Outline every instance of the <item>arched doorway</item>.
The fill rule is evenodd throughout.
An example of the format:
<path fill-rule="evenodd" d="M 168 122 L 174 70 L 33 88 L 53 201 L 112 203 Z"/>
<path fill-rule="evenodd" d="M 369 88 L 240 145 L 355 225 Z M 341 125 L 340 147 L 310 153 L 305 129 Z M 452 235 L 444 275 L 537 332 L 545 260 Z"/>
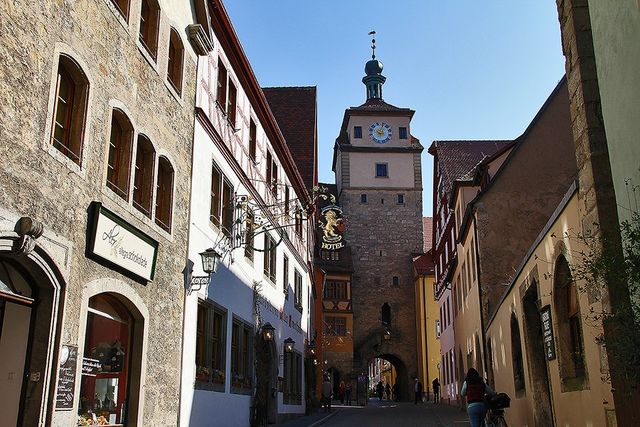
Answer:
<path fill-rule="evenodd" d="M 78 417 L 88 421 L 93 419 L 115 425 L 136 425 L 139 417 L 141 398 L 141 388 L 144 318 L 132 302 L 120 294 L 109 292 L 93 295 L 88 302 L 84 346 L 79 351 L 82 356 L 82 374 L 80 380 L 80 392 L 78 398 Z"/>
<path fill-rule="evenodd" d="M 13 239 L 0 239 L 0 395 L 0 426 L 26 426 L 48 424 L 47 415 L 52 409 L 54 398 L 53 390 L 56 376 L 55 363 L 59 338 L 60 301 L 63 289 L 62 282 L 53 262 L 38 248 L 25 254 L 17 255 L 13 250 Z"/>
<path fill-rule="evenodd" d="M 412 391 L 414 386 L 413 379 L 410 380 L 409 373 L 405 365 L 400 358 L 393 354 L 384 353 L 377 355 L 369 360 L 367 364 L 370 375 L 368 380 L 370 389 L 375 393 L 376 387 L 379 382 L 382 382 L 385 391 L 382 398 L 387 400 L 386 387 L 387 383 L 391 391 L 389 398 L 398 401 L 412 401 L 414 396 Z"/>

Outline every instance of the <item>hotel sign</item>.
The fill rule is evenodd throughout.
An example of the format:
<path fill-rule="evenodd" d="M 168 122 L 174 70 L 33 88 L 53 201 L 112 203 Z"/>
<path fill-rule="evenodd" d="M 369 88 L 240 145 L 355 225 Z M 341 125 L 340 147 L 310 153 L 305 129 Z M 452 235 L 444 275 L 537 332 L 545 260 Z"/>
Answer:
<path fill-rule="evenodd" d="M 321 208 L 321 218 L 318 222 L 322 232 L 321 241 L 321 249 L 328 250 L 339 250 L 345 246 L 343 236 L 346 227 L 342 217 L 342 208 L 332 204 Z"/>
<path fill-rule="evenodd" d="M 549 304 L 541 309 L 540 313 L 541 317 L 542 327 L 543 342 L 546 356 L 547 360 L 552 360 L 556 358 L 556 353 L 553 332 L 551 317 L 551 309 Z"/>
<path fill-rule="evenodd" d="M 151 282 L 154 278 L 157 254 L 158 242 L 131 225 L 114 213 L 103 207 L 101 203 L 94 203 L 94 214 L 92 224 L 93 228 L 88 243 L 88 253 L 109 262 L 129 272 L 138 277 Z"/>

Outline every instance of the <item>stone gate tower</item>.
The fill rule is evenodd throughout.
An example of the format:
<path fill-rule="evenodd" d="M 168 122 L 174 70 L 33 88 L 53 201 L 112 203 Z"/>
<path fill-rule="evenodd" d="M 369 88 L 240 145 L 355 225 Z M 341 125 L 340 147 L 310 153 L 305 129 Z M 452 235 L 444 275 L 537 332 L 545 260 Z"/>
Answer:
<path fill-rule="evenodd" d="M 339 201 L 347 221 L 346 239 L 353 252 L 352 302 L 353 314 L 354 374 L 366 371 L 368 361 L 376 357 L 382 357 L 393 363 L 398 373 L 398 383 L 403 401 L 413 396 L 413 378 L 417 373 L 417 361 L 413 254 L 422 252 L 422 200 L 421 155 L 423 148 L 418 139 L 411 135 L 410 128 L 414 110 L 396 107 L 383 101 L 382 88 L 386 78 L 382 75 L 383 65 L 374 56 L 365 65 L 365 76 L 362 80 L 366 87 L 366 102 L 360 106 L 348 108 L 345 112 L 339 136 L 334 147 L 333 171 L 335 172 Z"/>

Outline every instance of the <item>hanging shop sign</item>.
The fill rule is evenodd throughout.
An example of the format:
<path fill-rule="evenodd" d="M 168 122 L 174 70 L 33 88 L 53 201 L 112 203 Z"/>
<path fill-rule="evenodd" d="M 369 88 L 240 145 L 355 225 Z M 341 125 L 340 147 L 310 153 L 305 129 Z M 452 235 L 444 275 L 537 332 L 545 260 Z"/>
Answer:
<path fill-rule="evenodd" d="M 346 229 L 346 225 L 343 219 L 342 210 L 341 208 L 332 204 L 326 206 L 321 209 L 321 217 L 318 222 L 322 234 L 321 239 L 321 249 L 326 250 L 339 250 L 345 246 L 343 234 Z"/>
<path fill-rule="evenodd" d="M 117 266 L 138 277 L 148 281 L 153 280 L 155 272 L 158 242 L 133 226 L 109 210 L 103 207 L 101 203 L 94 203 L 94 213 L 91 226 L 92 226 L 88 244 L 89 253 Z"/>
<path fill-rule="evenodd" d="M 541 313 L 542 331 L 544 347 L 547 360 L 552 360 L 556 358 L 556 353 L 553 332 L 551 317 L 551 309 L 549 304 L 541 309 Z"/>
<path fill-rule="evenodd" d="M 76 378 L 77 354 L 77 346 L 63 345 L 61 348 L 59 360 L 59 370 L 58 381 L 56 391 L 56 399 L 55 408 L 59 410 L 69 410 L 73 409 L 75 384 Z"/>

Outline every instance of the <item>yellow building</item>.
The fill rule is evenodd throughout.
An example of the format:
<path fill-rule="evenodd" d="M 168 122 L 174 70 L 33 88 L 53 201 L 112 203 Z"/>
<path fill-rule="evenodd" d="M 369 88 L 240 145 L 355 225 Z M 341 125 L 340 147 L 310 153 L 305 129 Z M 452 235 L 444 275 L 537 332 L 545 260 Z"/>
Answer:
<path fill-rule="evenodd" d="M 414 257 L 416 304 L 416 318 L 418 369 L 417 375 L 424 387 L 425 393 L 431 391 L 431 383 L 434 379 L 439 377 L 438 368 L 440 357 L 439 327 L 439 306 L 434 294 L 435 273 L 433 260 L 431 254 L 432 217 L 424 217 L 423 222 L 424 248 L 425 253 Z"/>

